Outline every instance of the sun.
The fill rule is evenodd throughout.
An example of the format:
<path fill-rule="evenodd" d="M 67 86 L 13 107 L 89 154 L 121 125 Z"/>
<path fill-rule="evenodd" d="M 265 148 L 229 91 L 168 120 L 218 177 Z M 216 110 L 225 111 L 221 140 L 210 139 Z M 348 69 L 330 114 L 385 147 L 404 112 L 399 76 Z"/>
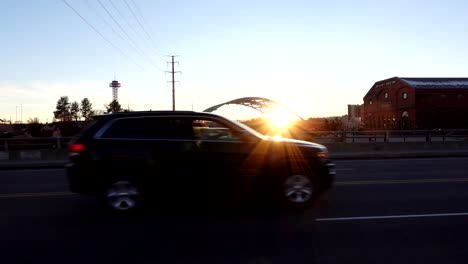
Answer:
<path fill-rule="evenodd" d="M 272 107 L 267 110 L 265 114 L 265 118 L 269 123 L 270 124 L 272 129 L 280 131 L 288 129 L 294 122 L 298 120 L 298 117 L 289 111 L 283 108 L 279 107 Z"/>

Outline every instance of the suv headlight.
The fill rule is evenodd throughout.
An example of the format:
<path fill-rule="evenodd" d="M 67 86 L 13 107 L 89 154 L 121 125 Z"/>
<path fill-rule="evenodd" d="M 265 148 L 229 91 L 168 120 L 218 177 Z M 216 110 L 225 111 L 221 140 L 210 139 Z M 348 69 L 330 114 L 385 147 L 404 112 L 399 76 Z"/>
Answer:
<path fill-rule="evenodd" d="M 318 150 L 317 155 L 320 158 L 325 159 L 329 157 L 329 153 L 327 148 L 322 148 Z"/>

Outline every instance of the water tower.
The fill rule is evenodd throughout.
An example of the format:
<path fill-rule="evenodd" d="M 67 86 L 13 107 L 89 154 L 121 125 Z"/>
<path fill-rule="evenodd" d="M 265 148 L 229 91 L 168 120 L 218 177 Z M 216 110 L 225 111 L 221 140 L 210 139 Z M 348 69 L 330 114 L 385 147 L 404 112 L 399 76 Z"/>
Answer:
<path fill-rule="evenodd" d="M 117 80 L 113 80 L 109 85 L 109 87 L 112 87 L 112 99 L 118 101 L 118 88 L 122 87 L 121 86 L 121 85 Z"/>

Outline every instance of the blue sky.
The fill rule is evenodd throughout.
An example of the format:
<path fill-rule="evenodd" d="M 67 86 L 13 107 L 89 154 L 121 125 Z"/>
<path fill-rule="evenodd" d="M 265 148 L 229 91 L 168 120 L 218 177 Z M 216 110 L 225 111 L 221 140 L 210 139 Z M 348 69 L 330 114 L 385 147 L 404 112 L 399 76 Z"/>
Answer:
<path fill-rule="evenodd" d="M 2 2 L 0 13 L 2 44 L 0 51 L 0 118 L 25 121 L 30 117 L 38 117 L 43 121 L 51 121 L 57 100 L 66 94 L 73 102 L 88 97 L 96 109 L 101 109 L 112 100 L 109 84 L 115 76 L 122 84 L 119 94 L 119 103 L 134 110 L 156 109 L 172 109 L 172 94 L 171 79 L 168 55 L 178 55 L 176 92 L 176 109 L 201 111 L 211 106 L 242 97 L 257 96 L 275 100 L 291 108 L 304 118 L 345 115 L 347 111 L 347 104 L 361 104 L 363 97 L 376 81 L 396 76 L 405 77 L 467 77 L 467 45 L 468 4 L 463 1 L 374 1 L 300 1 L 296 0 L 282 1 L 239 0 L 235 1 L 147 0 L 19 0 Z M 226 108 L 225 115 L 235 115 L 237 110 Z M 82 20 L 65 2 L 74 8 L 92 27 Z M 106 8 L 118 23 L 117 25 L 102 6 Z"/>

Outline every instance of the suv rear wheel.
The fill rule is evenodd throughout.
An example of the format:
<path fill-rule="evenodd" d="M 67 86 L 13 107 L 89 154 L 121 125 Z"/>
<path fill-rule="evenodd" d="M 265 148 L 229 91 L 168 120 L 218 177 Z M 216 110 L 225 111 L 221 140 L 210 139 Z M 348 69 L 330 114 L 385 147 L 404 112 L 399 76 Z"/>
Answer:
<path fill-rule="evenodd" d="M 133 211 L 139 207 L 141 202 L 141 192 L 135 184 L 130 181 L 117 181 L 108 185 L 105 189 L 103 195 L 103 199 L 105 203 L 106 207 L 115 212 L 128 212 Z"/>

